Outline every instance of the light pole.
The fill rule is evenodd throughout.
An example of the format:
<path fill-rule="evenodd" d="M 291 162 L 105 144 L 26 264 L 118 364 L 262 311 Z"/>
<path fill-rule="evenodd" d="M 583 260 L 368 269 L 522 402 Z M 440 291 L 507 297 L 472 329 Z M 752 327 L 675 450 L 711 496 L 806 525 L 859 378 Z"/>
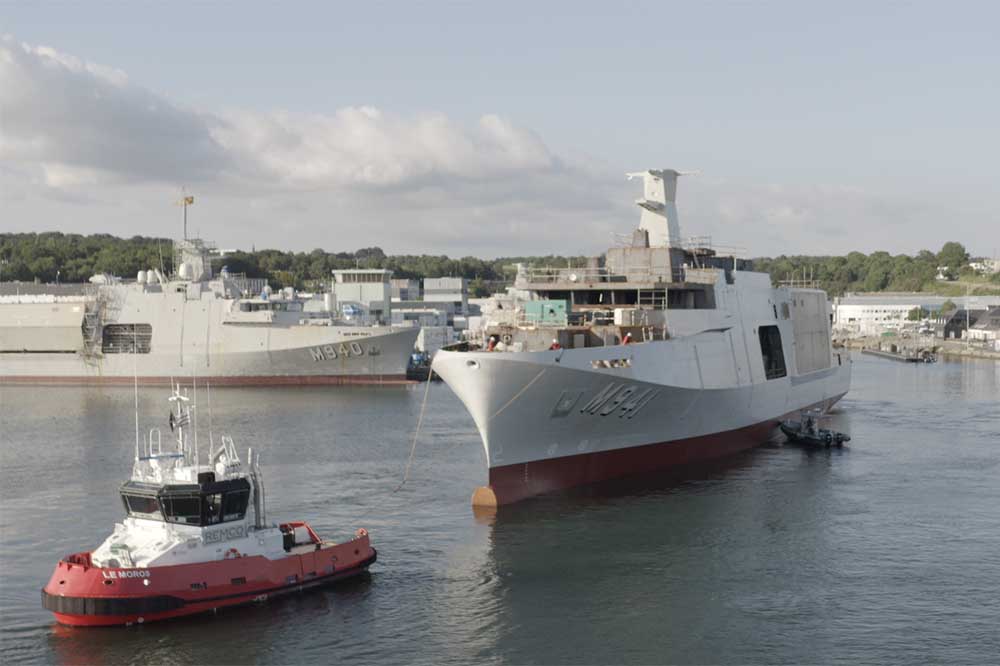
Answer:
<path fill-rule="evenodd" d="M 187 232 L 187 207 L 194 204 L 194 197 L 186 194 L 186 188 L 182 188 L 182 199 L 179 203 L 183 208 L 183 237 L 186 241 L 188 237 Z"/>

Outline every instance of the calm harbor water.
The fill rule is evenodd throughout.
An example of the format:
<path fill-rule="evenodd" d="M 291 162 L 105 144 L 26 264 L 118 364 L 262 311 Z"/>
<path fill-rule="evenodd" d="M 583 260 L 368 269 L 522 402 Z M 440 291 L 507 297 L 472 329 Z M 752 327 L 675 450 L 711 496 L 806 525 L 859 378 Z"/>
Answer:
<path fill-rule="evenodd" d="M 348 536 L 358 525 L 369 528 L 380 558 L 368 578 L 258 606 L 133 628 L 82 630 L 58 627 L 40 606 L 39 593 L 59 556 L 98 545 L 122 514 L 116 488 L 129 474 L 134 441 L 131 388 L 0 388 L 0 659 L 5 663 L 534 663 L 994 663 L 1000 661 L 1000 363 L 964 360 L 916 366 L 856 355 L 853 388 L 831 421 L 854 438 L 848 448 L 824 452 L 773 444 L 681 478 L 661 478 L 525 502 L 490 516 L 475 516 L 468 502 L 472 489 L 485 481 L 484 459 L 473 423 L 446 385 L 433 385 L 410 479 L 396 495 L 389 494 L 402 476 L 424 388 L 213 389 L 215 431 L 232 433 L 239 449 L 263 450 L 271 519 L 307 519 L 327 537 Z M 140 389 L 141 423 L 165 427 L 167 409 L 164 389 Z"/>

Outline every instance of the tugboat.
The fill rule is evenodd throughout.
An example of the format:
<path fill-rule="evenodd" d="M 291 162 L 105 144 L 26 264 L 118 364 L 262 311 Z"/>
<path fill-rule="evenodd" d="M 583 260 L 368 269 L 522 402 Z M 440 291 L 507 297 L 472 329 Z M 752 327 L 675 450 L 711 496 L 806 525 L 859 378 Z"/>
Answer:
<path fill-rule="evenodd" d="M 171 396 L 170 428 L 176 432 L 176 449 L 163 451 L 160 430 L 153 428 L 140 447 L 137 428 L 135 459 L 131 478 L 119 488 L 127 516 L 96 550 L 64 556 L 41 593 L 43 607 L 53 612 L 58 623 L 74 626 L 131 625 L 200 613 L 268 599 L 362 574 L 376 561 L 377 551 L 370 546 L 368 533 L 361 528 L 345 543 L 322 540 L 306 522 L 268 523 L 259 457 L 248 450 L 245 470 L 230 436 L 222 436 L 217 447 L 211 434 L 207 465 L 199 461 L 196 433 L 190 437 L 192 408 L 187 395 L 176 385 Z"/>
<path fill-rule="evenodd" d="M 801 421 L 784 421 L 779 424 L 781 430 L 789 440 L 797 443 L 828 447 L 833 446 L 842 447 L 843 443 L 851 440 L 849 435 L 835 431 L 818 427 L 816 419 L 812 414 L 804 414 Z"/>

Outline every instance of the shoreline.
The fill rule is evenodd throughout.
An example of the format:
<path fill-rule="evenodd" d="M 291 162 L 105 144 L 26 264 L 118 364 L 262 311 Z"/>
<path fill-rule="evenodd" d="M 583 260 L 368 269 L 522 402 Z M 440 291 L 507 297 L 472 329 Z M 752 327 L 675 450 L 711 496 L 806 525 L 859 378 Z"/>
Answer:
<path fill-rule="evenodd" d="M 975 346 L 969 346 L 965 341 L 924 338 L 883 338 L 875 336 L 862 337 L 836 341 L 844 348 L 852 350 L 863 350 L 890 351 L 889 347 L 893 345 L 897 346 L 897 351 L 904 352 L 922 349 L 930 349 L 937 355 L 953 357 L 1000 361 L 1000 352 L 993 351 Z"/>

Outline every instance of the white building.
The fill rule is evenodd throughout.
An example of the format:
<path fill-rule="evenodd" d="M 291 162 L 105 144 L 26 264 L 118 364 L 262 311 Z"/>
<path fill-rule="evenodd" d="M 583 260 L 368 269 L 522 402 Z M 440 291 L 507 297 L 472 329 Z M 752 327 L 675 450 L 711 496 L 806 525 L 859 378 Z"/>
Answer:
<path fill-rule="evenodd" d="M 416 301 L 421 299 L 422 295 L 420 281 L 415 279 L 391 279 L 392 291 L 392 298 L 393 302 L 400 301 Z"/>
<path fill-rule="evenodd" d="M 456 341 L 457 339 L 454 329 L 448 326 L 429 326 L 421 328 L 416 343 L 416 348 L 421 351 L 432 354 L 443 347 Z"/>
<path fill-rule="evenodd" d="M 959 307 L 965 307 L 966 297 L 951 297 L 930 295 L 922 293 L 849 293 L 844 296 L 835 298 L 833 304 L 833 327 L 835 334 L 842 336 L 858 336 L 879 335 L 884 332 L 901 328 L 914 308 L 920 307 L 930 312 L 938 311 L 945 302 L 950 300 Z M 1000 297 L 978 296 L 969 300 L 976 307 L 1000 305 Z"/>
<path fill-rule="evenodd" d="M 385 323 L 391 321 L 392 286 L 390 280 L 393 271 L 384 269 L 348 269 L 332 271 L 334 277 L 333 290 L 336 306 L 343 315 L 349 315 L 355 312 L 366 315 L 379 322 Z"/>
<path fill-rule="evenodd" d="M 453 303 L 455 314 L 468 315 L 468 289 L 467 280 L 463 278 L 456 278 L 446 277 L 444 278 L 425 278 L 423 282 L 423 301 L 437 303 Z"/>
<path fill-rule="evenodd" d="M 982 259 L 982 260 L 969 263 L 969 267 L 978 273 L 988 275 L 996 273 L 1000 273 L 1000 260 L 994 259 Z"/>
<path fill-rule="evenodd" d="M 412 321 L 414 325 L 422 327 L 439 327 L 448 325 L 449 314 L 447 310 L 443 309 L 399 307 L 395 302 L 391 315 L 393 326 L 400 326 Z"/>
<path fill-rule="evenodd" d="M 988 312 L 980 316 L 975 325 L 968 329 L 968 336 L 971 340 L 975 340 L 985 344 L 987 348 L 1000 352 L 1000 307 L 991 307 Z"/>

